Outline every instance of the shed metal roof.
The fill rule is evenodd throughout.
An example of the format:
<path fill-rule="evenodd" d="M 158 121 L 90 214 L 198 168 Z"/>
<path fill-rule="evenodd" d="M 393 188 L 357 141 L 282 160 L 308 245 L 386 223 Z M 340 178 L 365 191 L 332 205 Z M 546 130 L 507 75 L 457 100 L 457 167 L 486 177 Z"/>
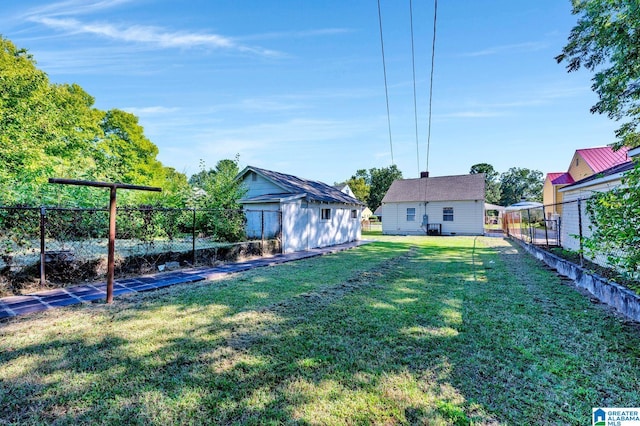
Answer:
<path fill-rule="evenodd" d="M 318 181 L 314 181 L 301 178 L 291 175 L 264 169 L 252 166 L 247 166 L 244 170 L 239 173 L 237 179 L 242 179 L 247 173 L 252 171 L 260 175 L 274 184 L 283 190 L 281 193 L 273 194 L 263 194 L 256 197 L 240 200 L 243 202 L 255 202 L 280 199 L 292 196 L 301 196 L 311 201 L 333 203 L 349 204 L 362 206 L 365 205 L 361 201 L 342 192 L 334 187 Z"/>

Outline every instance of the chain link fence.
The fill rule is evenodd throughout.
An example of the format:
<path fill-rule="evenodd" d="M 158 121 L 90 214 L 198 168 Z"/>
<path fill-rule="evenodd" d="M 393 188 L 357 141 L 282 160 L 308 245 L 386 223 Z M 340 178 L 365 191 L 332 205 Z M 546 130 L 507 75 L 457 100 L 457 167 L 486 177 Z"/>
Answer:
<path fill-rule="evenodd" d="M 173 209 L 145 207 L 141 208 L 122 207 L 117 209 L 116 246 L 116 277 L 144 274 L 186 267 L 211 266 L 228 260 L 281 253 L 281 211 Z M 107 254 L 109 213 L 107 209 L 40 208 L 26 207 L 0 207 L 0 296 L 20 293 L 39 287 L 57 287 L 89 281 L 105 279 L 107 271 Z"/>
<path fill-rule="evenodd" d="M 579 198 L 560 203 L 515 210 L 507 210 L 503 216 L 503 230 L 507 235 L 527 243 L 545 247 L 554 252 L 559 253 L 583 265 L 585 261 L 606 268 L 616 269 L 609 262 L 609 256 L 615 256 L 623 254 L 615 250 L 609 253 L 587 251 L 583 245 L 584 239 L 592 236 L 596 225 L 591 221 L 587 211 L 588 198 Z"/>

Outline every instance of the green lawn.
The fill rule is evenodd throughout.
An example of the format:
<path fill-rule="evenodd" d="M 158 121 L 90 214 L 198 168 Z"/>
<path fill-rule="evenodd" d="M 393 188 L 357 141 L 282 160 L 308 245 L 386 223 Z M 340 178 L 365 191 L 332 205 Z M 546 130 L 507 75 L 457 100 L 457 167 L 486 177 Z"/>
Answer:
<path fill-rule="evenodd" d="M 590 424 L 591 407 L 640 407 L 640 328 L 612 315 L 509 244 L 499 239 L 462 237 L 377 237 L 381 241 L 342 253 L 247 272 L 219 281 L 179 286 L 161 291 L 118 298 L 113 306 L 93 303 L 0 322 L 0 424 L 329 424 L 577 424 Z"/>

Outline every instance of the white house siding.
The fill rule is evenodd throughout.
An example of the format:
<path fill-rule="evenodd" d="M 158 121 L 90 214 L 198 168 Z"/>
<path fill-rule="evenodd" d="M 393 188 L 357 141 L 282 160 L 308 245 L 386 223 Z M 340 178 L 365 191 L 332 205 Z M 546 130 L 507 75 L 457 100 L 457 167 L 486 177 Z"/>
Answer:
<path fill-rule="evenodd" d="M 287 253 L 340 244 L 360 239 L 361 235 L 360 221 L 361 209 L 355 206 L 347 206 L 339 204 L 323 204 L 296 200 L 281 205 L 283 221 L 283 252 Z M 321 211 L 324 207 L 331 209 L 331 220 L 321 220 Z M 357 219 L 351 219 L 351 212 L 354 208 L 358 211 Z"/>
<path fill-rule="evenodd" d="M 484 203 L 480 201 L 440 201 L 427 203 L 426 208 L 429 223 L 433 224 L 437 223 L 442 225 L 442 235 L 482 235 L 484 231 Z M 425 230 L 421 227 L 425 208 L 424 202 L 403 202 L 401 203 L 385 203 L 382 207 L 382 226 L 383 234 L 398 235 L 425 235 Z M 443 217 L 443 207 L 452 207 L 454 212 L 454 220 L 444 222 Z M 415 221 L 407 221 L 407 208 L 416 208 Z"/>
<path fill-rule="evenodd" d="M 259 204 L 248 204 L 244 206 L 244 210 L 246 219 L 245 230 L 249 239 L 259 239 L 263 237 L 267 239 L 274 238 L 279 234 L 280 228 L 280 207 L 279 203 L 263 203 Z M 262 228 L 264 222 L 264 231 Z"/>

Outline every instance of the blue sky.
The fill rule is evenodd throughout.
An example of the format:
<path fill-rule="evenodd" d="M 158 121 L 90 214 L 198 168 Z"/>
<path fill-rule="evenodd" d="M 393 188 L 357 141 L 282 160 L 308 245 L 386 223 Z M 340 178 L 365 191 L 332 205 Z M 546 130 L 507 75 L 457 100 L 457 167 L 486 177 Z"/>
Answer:
<path fill-rule="evenodd" d="M 412 71 L 409 0 L 381 0 L 382 19 L 389 95 L 391 144 L 389 138 L 377 5 L 377 0 L 69 0 L 63 1 L 7 0 L 0 18 L 0 34 L 29 51 L 54 83 L 77 83 L 95 98 L 98 109 L 118 108 L 137 114 L 147 136 L 160 148 L 159 160 L 189 175 L 197 172 L 200 158 L 211 168 L 221 159 L 239 157 L 241 167 L 251 165 L 331 183 L 348 179 L 356 170 L 390 166 L 394 162 L 408 179 L 426 168 L 429 79 L 434 6 L 431 0 L 413 0 L 413 11 L 418 127 L 417 142 Z M 431 176 L 468 173 L 471 164 L 488 162 L 500 173 L 516 166 L 548 172 L 565 171 L 575 149 L 613 143 L 616 123 L 588 112 L 596 101 L 587 72 L 569 73 L 553 59 L 559 54 L 575 21 L 569 0 L 439 0 L 429 165 Z"/>

